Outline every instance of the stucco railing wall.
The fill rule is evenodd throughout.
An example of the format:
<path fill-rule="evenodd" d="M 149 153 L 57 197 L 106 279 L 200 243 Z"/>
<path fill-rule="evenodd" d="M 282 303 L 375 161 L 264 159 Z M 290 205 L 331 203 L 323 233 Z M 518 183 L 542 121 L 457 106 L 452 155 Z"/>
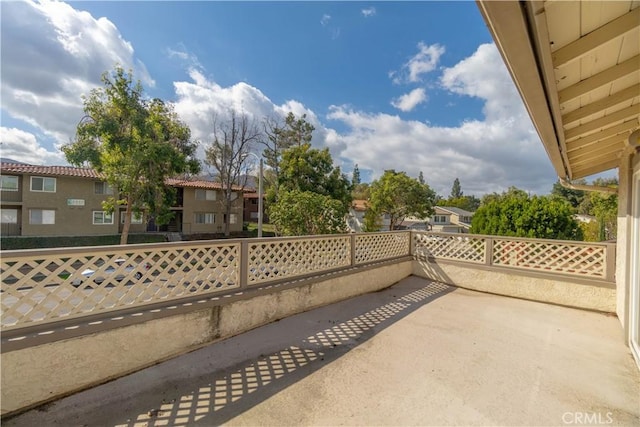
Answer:
<path fill-rule="evenodd" d="M 615 258 L 614 245 L 504 238 L 458 234 L 402 231 L 382 233 L 233 240 L 3 252 L 1 261 L 2 349 L 2 416 L 7 415 L 132 372 L 179 354 L 293 314 L 390 286 L 411 274 L 477 290 L 606 311 L 607 300 L 615 293 L 612 268 Z M 113 358 L 113 349 L 126 349 L 126 357 Z M 601 301 L 590 306 L 582 302 L 589 299 Z M 88 268 L 95 271 L 91 276 L 84 272 Z"/>
<path fill-rule="evenodd" d="M 1 262 L 1 324 L 3 332 L 79 318 L 161 304 L 170 304 L 187 299 L 227 294 L 270 284 L 299 279 L 376 262 L 410 256 L 410 232 L 404 232 L 255 239 L 227 240 L 35 250 L 3 251 Z"/>
<path fill-rule="evenodd" d="M 503 237 L 463 234 L 420 232 L 412 232 L 412 252 L 415 257 L 414 274 L 423 277 L 470 289 L 544 302 L 607 312 L 615 312 L 615 243 L 600 243 Z"/>

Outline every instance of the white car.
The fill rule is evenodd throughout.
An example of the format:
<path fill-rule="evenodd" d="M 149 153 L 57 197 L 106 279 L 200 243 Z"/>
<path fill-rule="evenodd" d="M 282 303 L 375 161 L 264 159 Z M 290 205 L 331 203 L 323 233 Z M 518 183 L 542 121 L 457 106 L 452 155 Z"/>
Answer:
<path fill-rule="evenodd" d="M 123 281 L 126 277 L 131 276 L 131 273 L 135 271 L 134 277 L 137 281 L 142 277 L 143 273 L 137 265 L 130 263 L 124 269 L 125 274 L 120 273 L 114 278 L 118 281 Z M 86 269 L 80 274 L 86 279 L 92 278 L 95 283 L 99 284 L 105 281 L 105 277 L 101 276 L 93 278 L 96 270 Z M 116 266 L 109 266 L 104 271 L 105 276 L 114 274 L 116 270 Z M 125 259 L 117 259 L 113 262 L 119 267 L 123 265 L 128 261 Z M 85 280 L 78 279 L 72 280 L 72 285 L 78 286 Z M 149 265 L 145 263 L 143 267 L 145 271 L 149 269 Z"/>

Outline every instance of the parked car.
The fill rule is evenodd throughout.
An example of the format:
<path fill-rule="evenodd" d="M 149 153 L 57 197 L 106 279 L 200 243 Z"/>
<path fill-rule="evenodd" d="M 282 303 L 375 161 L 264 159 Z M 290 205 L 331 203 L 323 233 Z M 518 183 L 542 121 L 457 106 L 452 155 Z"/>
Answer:
<path fill-rule="evenodd" d="M 129 263 L 124 269 L 125 274 L 120 273 L 115 276 L 115 281 L 121 281 L 128 277 L 130 277 L 132 272 L 135 272 L 132 277 L 138 280 L 142 277 L 144 270 L 148 270 L 150 266 L 146 263 L 140 266 L 134 263 Z M 85 269 L 81 274 L 84 279 L 74 279 L 71 285 L 78 286 L 86 280 L 91 279 L 95 283 L 99 284 L 105 281 L 106 277 L 100 276 L 94 277 L 96 272 L 92 269 Z M 105 269 L 103 273 L 106 275 L 113 275 L 116 271 L 116 269 L 127 263 L 127 260 L 119 258 L 114 261 L 116 266 L 111 265 Z"/>

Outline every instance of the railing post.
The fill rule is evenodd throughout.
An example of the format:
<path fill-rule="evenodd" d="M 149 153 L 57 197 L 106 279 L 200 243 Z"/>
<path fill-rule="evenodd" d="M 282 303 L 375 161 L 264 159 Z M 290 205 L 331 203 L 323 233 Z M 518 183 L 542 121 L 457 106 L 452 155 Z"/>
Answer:
<path fill-rule="evenodd" d="M 611 282 L 615 282 L 616 258 L 616 248 L 615 244 L 607 244 L 605 248 L 606 263 L 605 266 L 605 280 Z"/>
<path fill-rule="evenodd" d="M 240 288 L 246 288 L 248 284 L 248 275 L 249 245 L 249 239 L 243 239 L 241 242 L 240 268 Z"/>
<path fill-rule="evenodd" d="M 356 235 L 357 234 L 353 233 L 350 235 L 351 255 L 351 265 L 353 268 L 356 264 Z"/>
<path fill-rule="evenodd" d="M 409 230 L 409 256 L 415 256 L 415 251 L 414 234 L 415 231 L 411 230 Z"/>
<path fill-rule="evenodd" d="M 485 237 L 485 265 L 489 266 L 492 265 L 493 251 L 493 246 L 494 241 L 493 238 L 489 237 Z"/>

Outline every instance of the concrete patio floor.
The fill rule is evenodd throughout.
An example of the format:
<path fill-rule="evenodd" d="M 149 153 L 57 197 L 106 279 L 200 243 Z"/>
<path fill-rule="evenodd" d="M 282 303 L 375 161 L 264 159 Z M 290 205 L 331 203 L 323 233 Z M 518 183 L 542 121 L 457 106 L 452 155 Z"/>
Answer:
<path fill-rule="evenodd" d="M 469 291 L 410 277 L 390 288 L 288 318 L 211 345 L 128 376 L 60 400 L 1 422 L 5 426 L 101 426 L 326 425 L 408 425 L 640 425 L 640 374 L 625 343 L 618 319 L 608 315 Z M 114 349 L 114 358 L 127 349 Z"/>

